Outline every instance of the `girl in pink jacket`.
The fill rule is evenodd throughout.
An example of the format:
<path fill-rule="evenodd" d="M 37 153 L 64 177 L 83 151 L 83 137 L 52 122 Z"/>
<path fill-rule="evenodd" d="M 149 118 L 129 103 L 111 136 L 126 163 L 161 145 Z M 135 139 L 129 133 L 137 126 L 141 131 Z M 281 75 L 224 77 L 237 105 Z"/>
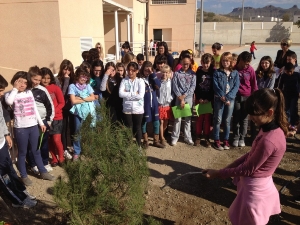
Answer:
<path fill-rule="evenodd" d="M 219 170 L 208 169 L 203 171 L 204 175 L 208 178 L 217 178 L 215 177 L 225 178 L 234 177 L 233 183 L 237 186 L 237 195 L 229 209 L 229 217 L 233 225 L 238 225 L 247 224 L 256 225 L 267 224 L 271 215 L 279 214 L 281 212 L 279 194 L 273 182 L 272 177 L 275 170 L 278 166 L 286 150 L 286 141 L 285 137 L 288 130 L 288 124 L 284 108 L 284 98 L 282 92 L 278 89 L 263 88 L 253 93 L 246 101 L 245 108 L 251 119 L 260 130 L 252 145 L 251 151 L 238 159 L 223 169 Z"/>

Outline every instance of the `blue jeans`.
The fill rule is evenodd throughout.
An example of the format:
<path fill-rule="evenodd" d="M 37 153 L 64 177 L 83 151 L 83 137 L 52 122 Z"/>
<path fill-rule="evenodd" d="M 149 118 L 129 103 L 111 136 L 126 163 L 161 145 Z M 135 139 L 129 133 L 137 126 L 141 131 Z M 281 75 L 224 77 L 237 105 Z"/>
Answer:
<path fill-rule="evenodd" d="M 78 116 L 76 115 L 74 115 L 74 122 L 75 132 L 74 132 L 76 136 L 76 138 L 75 136 L 73 142 L 74 154 L 76 155 L 80 155 L 81 151 L 80 139 L 81 139 L 80 135 L 80 131 L 82 124 L 84 120 Z"/>
<path fill-rule="evenodd" d="M 230 101 L 230 105 L 224 105 L 226 104 L 219 99 L 221 98 L 215 97 L 214 100 L 214 108 L 213 127 L 213 137 L 215 141 L 218 140 L 220 140 L 219 135 L 220 131 L 220 127 L 222 120 L 223 117 L 224 119 L 224 140 L 228 140 L 229 139 L 230 127 L 231 118 L 234 106 L 234 101 Z"/>
<path fill-rule="evenodd" d="M 43 120 L 44 124 L 45 125 L 47 129 L 45 133 L 44 134 L 41 145 L 40 151 L 43 163 L 45 166 L 48 165 L 49 159 L 49 149 L 48 144 L 49 134 L 49 130 L 50 128 L 46 120 Z M 30 148 L 29 143 L 28 147 L 27 156 L 27 160 L 30 166 L 31 167 L 32 167 L 36 166 L 36 162 L 35 162 L 33 154 Z M 38 139 L 38 145 L 33 147 L 37 149 L 38 149 L 40 143 L 40 136 Z"/>
<path fill-rule="evenodd" d="M 18 149 L 18 167 L 20 174 L 22 178 L 26 178 L 27 176 L 25 161 L 27 151 L 27 147 L 30 146 L 29 149 L 33 154 L 34 160 L 37 166 L 40 173 L 46 173 L 47 171 L 44 166 L 42 159 L 40 150 L 37 150 L 38 141 L 39 133 L 39 129 L 37 125 L 34 126 L 25 128 L 14 128 L 14 132 Z"/>

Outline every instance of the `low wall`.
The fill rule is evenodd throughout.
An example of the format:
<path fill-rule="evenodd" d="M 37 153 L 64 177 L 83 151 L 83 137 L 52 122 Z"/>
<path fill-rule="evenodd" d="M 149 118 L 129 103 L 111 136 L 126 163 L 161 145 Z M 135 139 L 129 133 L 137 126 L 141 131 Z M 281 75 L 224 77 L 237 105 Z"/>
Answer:
<path fill-rule="evenodd" d="M 280 42 L 284 37 L 290 37 L 293 41 L 293 43 L 300 43 L 300 28 L 299 28 L 291 22 L 278 23 L 276 22 L 244 22 L 243 26 L 242 43 L 243 44 L 255 41 L 259 43 Z M 203 43 L 208 44 L 212 44 L 216 42 L 219 42 L 223 44 L 239 44 L 240 40 L 241 26 L 241 22 L 204 22 L 203 25 L 203 30 L 202 37 Z M 196 25 L 196 35 L 195 33 L 196 42 L 199 43 L 199 29 L 200 25 L 198 22 Z"/>

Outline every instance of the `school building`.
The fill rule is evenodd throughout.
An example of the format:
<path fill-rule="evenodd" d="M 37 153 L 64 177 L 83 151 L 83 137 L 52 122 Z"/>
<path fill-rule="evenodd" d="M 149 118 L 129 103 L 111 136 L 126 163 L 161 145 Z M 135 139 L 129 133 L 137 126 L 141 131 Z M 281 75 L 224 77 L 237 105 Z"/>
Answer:
<path fill-rule="evenodd" d="M 23 70 L 27 71 L 30 66 L 48 67 L 57 74 L 61 61 L 65 58 L 71 60 L 76 67 L 82 63 L 81 52 L 95 46 L 98 41 L 104 46 L 104 57 L 108 54 L 118 55 L 122 43 L 128 40 L 132 45 L 135 54 L 142 53 L 145 39 L 145 27 L 146 5 L 144 0 L 27 0 L 0 0 L 0 42 L 0 73 L 9 79 L 16 71 Z M 193 48 L 195 32 L 195 22 L 196 0 L 150 0 L 148 40 L 166 41 L 170 47 L 171 51 L 181 51 L 182 49 Z"/>

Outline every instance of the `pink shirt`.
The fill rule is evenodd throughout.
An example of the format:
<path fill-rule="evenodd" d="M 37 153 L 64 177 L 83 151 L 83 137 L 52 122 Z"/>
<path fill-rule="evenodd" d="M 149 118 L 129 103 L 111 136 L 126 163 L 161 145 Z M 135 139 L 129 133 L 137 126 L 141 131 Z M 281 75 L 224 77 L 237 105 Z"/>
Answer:
<path fill-rule="evenodd" d="M 6 93 L 5 98 L 6 103 L 13 106 L 14 114 L 14 127 L 17 128 L 25 128 L 35 126 L 38 122 L 40 125 L 44 125 L 43 121 L 42 121 L 37 109 L 37 108 L 32 92 L 29 90 L 22 92 L 18 92 L 17 88 L 13 88 L 10 92 Z"/>
<path fill-rule="evenodd" d="M 238 92 L 241 96 L 249 96 L 255 91 L 259 88 L 257 88 L 256 74 L 252 66 L 249 65 L 249 66 L 243 69 L 239 70 L 237 70 L 239 74 L 240 82 L 240 84 Z"/>
<path fill-rule="evenodd" d="M 241 157 L 234 162 L 231 166 L 231 168 L 225 168 L 220 170 L 220 176 L 223 178 L 240 176 L 244 176 L 258 178 L 267 177 L 272 175 L 279 164 L 286 150 L 286 139 L 283 131 L 279 128 L 265 132 L 261 129 L 259 133 L 254 141 L 250 152 Z"/>

